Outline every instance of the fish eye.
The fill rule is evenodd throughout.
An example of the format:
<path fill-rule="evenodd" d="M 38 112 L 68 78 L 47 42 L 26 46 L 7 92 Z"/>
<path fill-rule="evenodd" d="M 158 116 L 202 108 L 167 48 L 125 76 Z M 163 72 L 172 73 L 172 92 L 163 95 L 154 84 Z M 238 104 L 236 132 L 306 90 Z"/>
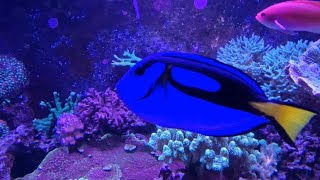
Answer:
<path fill-rule="evenodd" d="M 261 13 L 261 15 L 263 18 L 266 14 L 265 13 Z"/>
<path fill-rule="evenodd" d="M 144 73 L 144 69 L 142 68 L 138 68 L 135 70 L 135 74 L 139 76 L 142 76 Z"/>

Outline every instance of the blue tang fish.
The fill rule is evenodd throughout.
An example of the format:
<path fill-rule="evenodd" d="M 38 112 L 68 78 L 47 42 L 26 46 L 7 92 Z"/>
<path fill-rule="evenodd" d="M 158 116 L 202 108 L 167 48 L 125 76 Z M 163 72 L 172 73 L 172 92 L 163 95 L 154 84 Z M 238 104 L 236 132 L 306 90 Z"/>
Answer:
<path fill-rule="evenodd" d="M 135 65 L 121 78 L 116 87 L 119 98 L 124 102 L 129 109 L 147 121 L 164 127 L 181 129 L 211 136 L 232 136 L 246 133 L 254 129 L 270 123 L 276 127 L 279 133 L 286 142 L 293 146 L 295 138 L 300 131 L 310 120 L 317 113 L 291 104 L 269 101 L 262 90 L 257 83 L 246 74 L 235 68 L 212 59 L 198 55 L 192 54 L 173 52 L 165 52 L 151 55 L 141 60 Z"/>

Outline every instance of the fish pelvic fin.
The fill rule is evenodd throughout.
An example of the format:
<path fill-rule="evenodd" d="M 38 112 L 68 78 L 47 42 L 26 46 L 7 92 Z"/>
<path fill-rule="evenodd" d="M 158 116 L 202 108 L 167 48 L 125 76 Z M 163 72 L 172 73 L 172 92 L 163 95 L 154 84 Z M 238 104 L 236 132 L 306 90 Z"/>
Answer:
<path fill-rule="evenodd" d="M 287 104 L 278 103 L 274 102 L 249 102 L 250 105 L 254 108 L 258 110 L 268 116 L 271 116 L 276 121 L 275 126 L 278 131 L 278 132 L 287 143 L 293 146 L 295 146 L 294 141 L 299 133 L 317 113 L 313 112 L 313 111 Z"/>

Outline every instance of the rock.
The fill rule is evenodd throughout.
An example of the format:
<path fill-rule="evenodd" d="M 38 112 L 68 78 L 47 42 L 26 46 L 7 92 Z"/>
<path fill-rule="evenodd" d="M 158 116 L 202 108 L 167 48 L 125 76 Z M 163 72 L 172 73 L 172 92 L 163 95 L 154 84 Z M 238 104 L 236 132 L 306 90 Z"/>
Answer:
<path fill-rule="evenodd" d="M 135 151 L 137 147 L 136 145 L 130 144 L 125 144 L 124 149 L 126 152 L 130 152 L 131 153 Z"/>

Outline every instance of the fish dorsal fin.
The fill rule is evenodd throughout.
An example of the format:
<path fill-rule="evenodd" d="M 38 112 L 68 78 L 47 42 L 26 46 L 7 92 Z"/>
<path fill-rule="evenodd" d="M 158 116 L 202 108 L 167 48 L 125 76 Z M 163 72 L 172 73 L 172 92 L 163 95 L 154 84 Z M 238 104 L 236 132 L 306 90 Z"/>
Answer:
<path fill-rule="evenodd" d="M 197 62 L 203 64 L 207 65 L 205 66 L 210 66 L 223 70 L 241 79 L 246 81 L 250 86 L 258 91 L 263 94 L 263 92 L 260 87 L 253 79 L 243 72 L 238 69 L 234 67 L 223 63 L 214 59 L 195 54 L 186 53 L 176 52 L 164 52 L 154 55 L 157 56 L 159 57 L 157 58 L 165 57 L 169 57 L 174 58 L 183 59 L 187 61 L 193 62 Z"/>

